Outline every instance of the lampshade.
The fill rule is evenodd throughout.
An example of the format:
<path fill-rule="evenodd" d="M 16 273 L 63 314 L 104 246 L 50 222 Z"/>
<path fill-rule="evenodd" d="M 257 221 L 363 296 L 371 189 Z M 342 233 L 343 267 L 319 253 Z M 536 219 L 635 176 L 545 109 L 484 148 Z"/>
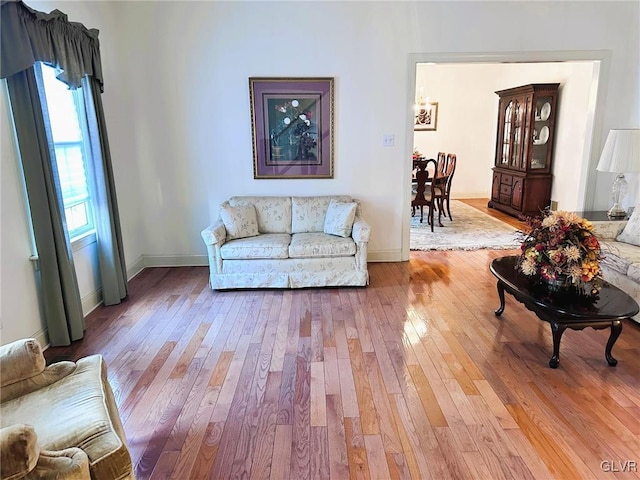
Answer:
<path fill-rule="evenodd" d="M 602 172 L 625 173 L 631 173 L 640 172 L 640 129 L 615 129 L 609 131 L 599 162 L 596 169 Z"/>

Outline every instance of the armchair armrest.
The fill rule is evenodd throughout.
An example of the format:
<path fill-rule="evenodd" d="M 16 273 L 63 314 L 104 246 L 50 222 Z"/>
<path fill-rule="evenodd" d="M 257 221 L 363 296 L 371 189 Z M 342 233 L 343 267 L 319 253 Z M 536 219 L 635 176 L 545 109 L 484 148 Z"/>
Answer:
<path fill-rule="evenodd" d="M 0 347 L 0 377 L 1 381 L 0 396 L 0 402 L 7 401 L 48 386 L 73 372 L 77 366 L 72 362 L 59 362 L 47 367 L 45 359 L 40 346 L 36 339 L 23 339 Z"/>
<path fill-rule="evenodd" d="M 222 221 L 220 219 L 214 223 L 206 228 L 200 233 L 206 245 L 221 244 L 225 242 L 226 238 L 226 229 Z"/>
<path fill-rule="evenodd" d="M 0 385 L 3 387 L 30 378 L 43 372 L 46 366 L 46 362 L 39 343 L 34 338 L 29 338 L 16 341 L 0 347 Z"/>
<path fill-rule="evenodd" d="M 36 433 L 32 426 L 24 424 L 15 424 L 0 429 L 0 478 L 10 480 L 15 480 L 27 477 L 32 478 L 58 480 L 90 480 L 90 475 L 88 458 L 85 452 L 78 448 L 69 448 L 58 451 L 41 450 L 38 445 Z"/>
<path fill-rule="evenodd" d="M 35 468 L 40 452 L 37 442 L 37 436 L 33 427 L 23 424 L 15 424 L 0 429 L 0 477 L 4 479 L 19 479 L 25 477 L 29 472 Z"/>

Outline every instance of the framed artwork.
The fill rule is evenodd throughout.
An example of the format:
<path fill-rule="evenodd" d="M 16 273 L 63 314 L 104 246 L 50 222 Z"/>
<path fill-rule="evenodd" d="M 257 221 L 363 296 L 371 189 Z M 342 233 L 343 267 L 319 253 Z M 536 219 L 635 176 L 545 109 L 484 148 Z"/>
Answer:
<path fill-rule="evenodd" d="M 415 117 L 414 130 L 419 131 L 429 131 L 427 130 L 435 131 L 437 127 L 438 102 L 431 102 L 418 106 Z"/>
<path fill-rule="evenodd" d="M 253 146 L 254 178 L 259 179 L 281 178 L 333 178 L 334 92 L 334 78 L 266 78 L 250 77 L 249 83 Z"/>

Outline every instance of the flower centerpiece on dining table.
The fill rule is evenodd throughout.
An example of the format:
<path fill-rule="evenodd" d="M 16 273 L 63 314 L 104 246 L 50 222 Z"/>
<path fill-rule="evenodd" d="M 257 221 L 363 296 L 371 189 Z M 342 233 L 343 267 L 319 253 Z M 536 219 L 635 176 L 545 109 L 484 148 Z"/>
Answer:
<path fill-rule="evenodd" d="M 547 210 L 536 216 L 526 218 L 528 230 L 523 233 L 520 257 L 516 267 L 525 275 L 539 278 L 541 282 L 546 283 L 551 291 L 572 288 L 583 294 L 597 294 L 602 273 L 599 262 L 602 258 L 600 243 L 593 232 L 594 228 L 592 223 L 572 212 Z"/>

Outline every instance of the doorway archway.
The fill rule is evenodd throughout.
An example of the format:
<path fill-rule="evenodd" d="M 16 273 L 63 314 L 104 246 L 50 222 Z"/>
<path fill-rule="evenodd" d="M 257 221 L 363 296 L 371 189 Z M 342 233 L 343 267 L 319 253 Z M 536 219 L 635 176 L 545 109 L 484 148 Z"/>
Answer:
<path fill-rule="evenodd" d="M 407 123 L 408 121 L 405 158 L 409 158 L 414 147 L 413 108 L 416 96 L 418 72 L 420 65 L 427 64 L 437 76 L 438 65 L 444 67 L 502 65 L 526 65 L 530 68 L 533 64 L 579 62 L 588 62 L 592 63 L 591 76 L 588 80 L 589 88 L 587 104 L 584 106 L 585 118 L 583 146 L 583 154 L 580 164 L 581 168 L 577 193 L 579 209 L 587 210 L 592 207 L 595 184 L 595 169 L 602 140 L 602 111 L 604 110 L 606 77 L 609 69 L 609 60 L 608 53 L 603 51 L 573 51 L 569 52 L 520 52 L 489 54 L 413 54 L 409 56 L 408 76 L 409 80 L 407 104 L 409 105 Z M 409 260 L 410 218 L 406 216 L 403 220 L 402 260 Z M 403 186 L 404 198 L 410 198 L 410 186 L 405 181 Z M 484 152 L 484 156 L 489 156 L 487 171 L 493 164 L 493 153 Z M 403 178 L 408 178 L 410 174 L 410 162 L 405 162 L 406 174 Z M 496 118 L 492 112 L 488 120 L 494 129 Z M 491 138 L 490 143 L 494 144 L 495 138 Z M 440 116 L 444 106 L 440 105 Z M 431 101 L 439 101 L 436 97 Z"/>

